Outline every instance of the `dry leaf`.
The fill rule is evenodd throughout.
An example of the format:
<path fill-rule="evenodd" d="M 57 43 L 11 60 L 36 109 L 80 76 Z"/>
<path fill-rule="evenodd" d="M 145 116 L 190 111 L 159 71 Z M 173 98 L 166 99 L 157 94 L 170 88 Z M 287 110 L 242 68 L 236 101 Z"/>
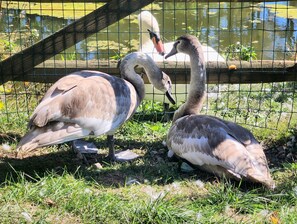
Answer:
<path fill-rule="evenodd" d="M 270 219 L 272 224 L 280 224 L 280 221 L 278 217 L 278 213 L 276 211 L 274 212 L 270 215 Z"/>
<path fill-rule="evenodd" d="M 51 207 L 55 206 L 56 203 L 49 198 L 46 198 L 45 201 L 46 204 Z"/>

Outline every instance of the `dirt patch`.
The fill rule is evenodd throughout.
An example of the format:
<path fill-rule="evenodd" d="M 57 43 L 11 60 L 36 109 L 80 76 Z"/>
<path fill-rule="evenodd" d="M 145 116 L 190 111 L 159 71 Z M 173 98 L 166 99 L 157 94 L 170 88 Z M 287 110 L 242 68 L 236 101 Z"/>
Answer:
<path fill-rule="evenodd" d="M 267 144 L 268 145 L 264 146 L 265 150 L 265 154 L 266 154 L 270 169 L 271 168 L 278 168 L 282 167 L 284 163 L 296 163 L 297 161 L 297 137 L 295 134 L 290 137 L 276 142 L 267 143 Z"/>

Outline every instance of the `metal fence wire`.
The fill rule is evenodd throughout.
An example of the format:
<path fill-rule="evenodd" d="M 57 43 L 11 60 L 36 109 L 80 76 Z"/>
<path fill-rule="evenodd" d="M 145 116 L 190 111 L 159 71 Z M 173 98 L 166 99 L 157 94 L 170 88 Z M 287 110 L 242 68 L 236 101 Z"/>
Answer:
<path fill-rule="evenodd" d="M 245 125 L 271 129 L 286 128 L 295 128 L 297 123 L 297 70 L 295 65 L 297 58 L 297 1 L 238 2 L 190 1 L 154 1 L 154 2 L 99 31 L 91 34 L 87 26 L 81 29 L 83 39 L 66 49 L 68 38 L 62 39 L 62 47 L 58 49 L 53 45 L 51 57 L 34 67 L 34 57 L 47 58 L 48 52 L 31 51 L 31 61 L 21 60 L 20 67 L 23 71 L 18 76 L 14 74 L 16 66 L 6 69 L 2 66 L 0 72 L 0 126 L 8 125 L 11 121 L 20 120 L 20 126 L 24 125 L 21 121 L 26 121 L 45 92 L 55 80 L 74 71 L 85 69 L 102 70 L 117 76 L 116 61 L 130 52 L 137 51 L 149 52 L 142 37 L 148 34 L 144 22 L 149 19 L 152 23 L 156 19 L 163 42 L 169 44 L 181 35 L 188 33 L 197 36 L 202 44 L 208 46 L 209 50 L 206 54 L 209 62 L 207 66 L 208 70 L 207 99 L 201 113 L 213 115 Z M 58 1 L 34 1 L 0 1 L 0 61 L 9 63 L 9 58 L 17 54 L 25 60 L 25 55 L 21 52 L 47 38 L 104 5 L 106 1 L 83 2 L 62 0 Z M 179 105 L 187 98 L 189 78 L 189 65 L 185 62 L 174 63 L 155 57 L 155 61 L 171 76 L 174 83 L 174 93 Z M 164 95 L 146 84 L 146 99 L 138 110 L 138 115 L 157 114 L 165 115 L 163 105 L 165 101 Z M 24 70 L 31 62 L 32 70 Z M 230 73 L 230 66 L 235 66 L 236 70 Z"/>

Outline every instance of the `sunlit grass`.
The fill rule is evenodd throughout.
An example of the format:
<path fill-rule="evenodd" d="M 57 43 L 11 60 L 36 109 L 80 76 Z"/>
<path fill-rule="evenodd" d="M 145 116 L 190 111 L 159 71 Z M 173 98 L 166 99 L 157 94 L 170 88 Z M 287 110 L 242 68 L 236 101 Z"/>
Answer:
<path fill-rule="evenodd" d="M 163 166 L 156 163 L 156 169 L 150 173 L 148 168 L 141 176 L 138 168 L 144 168 L 147 159 L 141 159 L 145 163 L 134 162 L 130 164 L 120 164 L 110 165 L 98 171 L 80 167 L 75 171 L 69 173 L 66 169 L 61 173 L 49 171 L 40 176 L 36 175 L 31 176 L 18 172 L 17 178 L 12 181 L 7 180 L 1 187 L 0 196 L 0 210 L 2 214 L 0 218 L 1 223 L 13 223 L 19 221 L 44 222 L 53 223 L 57 222 L 76 223 L 186 223 L 272 223 L 273 217 L 282 223 L 293 223 L 297 220 L 296 205 L 297 201 L 296 184 L 296 168 L 285 168 L 282 176 L 279 176 L 277 181 L 280 186 L 277 190 L 272 192 L 257 186 L 250 185 L 245 186 L 222 179 L 218 180 L 214 178 L 203 180 L 204 184 L 197 184 L 201 175 L 193 173 L 189 174 L 183 174 L 177 171 L 177 165 L 171 172 L 173 177 L 170 182 L 149 181 L 139 178 L 149 172 L 150 179 L 160 179 L 170 164 Z M 127 185 L 125 181 L 117 185 L 109 185 L 100 179 L 113 177 L 115 183 L 117 177 L 116 172 L 120 172 L 124 175 L 130 175 L 139 181 L 135 184 Z M 291 181 L 287 180 L 288 175 Z"/>

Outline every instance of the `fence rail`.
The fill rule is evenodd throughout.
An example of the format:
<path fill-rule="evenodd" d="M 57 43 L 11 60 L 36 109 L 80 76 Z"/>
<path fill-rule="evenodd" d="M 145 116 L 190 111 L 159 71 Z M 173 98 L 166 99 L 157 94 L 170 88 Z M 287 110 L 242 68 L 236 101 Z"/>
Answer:
<path fill-rule="evenodd" d="M 272 82 L 297 81 L 297 64 L 293 61 L 286 61 L 278 60 L 270 61 L 254 61 L 248 62 L 244 61 L 212 62 L 207 62 L 207 80 L 209 84 L 219 84 L 228 83 L 232 84 L 239 83 L 265 83 Z M 34 72 L 31 72 L 19 77 L 19 81 L 44 82 L 54 82 L 65 75 L 80 70 L 98 70 L 113 75 L 119 76 L 118 62 L 116 60 L 102 61 L 98 62 L 97 60 L 85 61 L 66 61 L 68 62 L 49 60 L 34 68 Z M 166 73 L 171 76 L 171 79 L 177 84 L 183 84 L 189 82 L 190 78 L 190 67 L 188 63 L 182 62 L 157 62 L 158 66 Z M 145 83 L 149 83 L 145 75 L 144 79 Z M 230 69 L 229 66 L 236 67 L 236 69 Z"/>

